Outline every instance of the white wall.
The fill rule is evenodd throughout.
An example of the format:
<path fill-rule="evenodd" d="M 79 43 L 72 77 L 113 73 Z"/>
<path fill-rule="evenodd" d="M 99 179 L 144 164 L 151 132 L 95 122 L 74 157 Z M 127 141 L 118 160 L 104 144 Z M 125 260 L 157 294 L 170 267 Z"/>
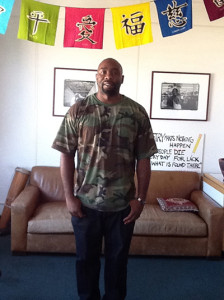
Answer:
<path fill-rule="evenodd" d="M 152 71 L 161 71 L 211 73 L 211 80 L 208 122 L 196 121 L 151 120 L 152 125 L 155 132 L 163 131 L 198 132 L 205 134 L 203 172 L 220 173 L 218 158 L 224 157 L 224 145 L 223 130 L 224 126 L 223 111 L 224 58 L 223 54 L 224 46 L 223 32 L 224 28 L 224 18 L 213 22 L 209 21 L 203 2 L 199 0 L 193 0 L 193 29 L 185 33 L 171 37 L 163 38 L 160 29 L 155 4 L 151 3 L 152 26 L 154 42 L 143 46 L 116 50 L 113 34 L 111 10 L 106 9 L 105 19 L 104 42 L 104 50 L 94 50 L 74 48 L 63 48 L 64 20 L 64 8 L 61 7 L 55 47 L 47 46 L 17 39 L 20 9 L 20 1 L 16 0 L 6 34 L 0 36 L 0 67 L 1 73 L 0 88 L 1 92 L 0 109 L 0 134 L 1 140 L 0 159 L 0 203 L 4 203 L 16 166 L 29 169 L 34 165 L 59 165 L 59 153 L 50 147 L 63 118 L 52 116 L 54 72 L 54 67 L 90 69 L 96 69 L 100 61 L 108 57 L 113 57 L 121 62 L 124 69 L 125 80 L 121 91 L 143 105 L 149 113 L 150 107 L 151 79 Z M 133 0 L 105 1 L 101 4 L 93 0 L 84 1 L 77 0 L 72 4 L 77 7 L 108 7 L 136 4 L 146 2 Z M 61 5 L 70 5 L 71 1 L 47 0 L 42 2 Z"/>

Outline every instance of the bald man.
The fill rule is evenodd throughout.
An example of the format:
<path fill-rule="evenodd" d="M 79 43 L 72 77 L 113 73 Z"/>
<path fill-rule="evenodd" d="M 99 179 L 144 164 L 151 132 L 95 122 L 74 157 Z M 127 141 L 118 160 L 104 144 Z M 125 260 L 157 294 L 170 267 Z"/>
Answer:
<path fill-rule="evenodd" d="M 104 272 L 105 284 L 105 293 L 102 299 L 107 300 L 123 300 L 126 296 L 126 287 L 128 254 L 135 222 L 139 217 L 143 209 L 151 173 L 150 158 L 157 151 L 149 118 L 144 108 L 136 102 L 120 93 L 120 87 L 124 80 L 123 70 L 121 64 L 113 58 L 107 58 L 100 63 L 97 71 L 96 78 L 98 89 L 97 93 L 89 96 L 85 99 L 74 104 L 69 110 L 64 119 L 52 146 L 55 149 L 61 151 L 61 162 L 60 167 L 67 207 L 70 213 L 76 242 L 76 268 L 79 299 L 84 300 L 101 300 L 99 287 L 100 265 L 100 257 L 102 249 L 102 240 L 104 239 L 105 268 Z M 139 191 L 135 190 L 134 178 L 136 172 Z M 74 173 L 77 168 L 77 181 L 74 188 Z M 74 157 L 77 152 L 77 167 L 74 162 Z"/>

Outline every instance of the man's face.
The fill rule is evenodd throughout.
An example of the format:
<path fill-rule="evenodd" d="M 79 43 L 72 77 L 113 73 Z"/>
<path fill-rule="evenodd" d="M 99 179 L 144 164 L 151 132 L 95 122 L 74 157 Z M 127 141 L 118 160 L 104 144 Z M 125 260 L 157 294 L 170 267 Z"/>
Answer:
<path fill-rule="evenodd" d="M 174 96 L 178 95 L 178 91 L 175 87 L 172 92 Z"/>
<path fill-rule="evenodd" d="M 109 96 L 113 96 L 119 94 L 120 87 L 123 82 L 122 68 L 121 67 L 115 60 L 110 59 L 106 59 L 99 65 L 98 70 L 96 76 L 96 78 L 98 86 L 100 92 Z"/>

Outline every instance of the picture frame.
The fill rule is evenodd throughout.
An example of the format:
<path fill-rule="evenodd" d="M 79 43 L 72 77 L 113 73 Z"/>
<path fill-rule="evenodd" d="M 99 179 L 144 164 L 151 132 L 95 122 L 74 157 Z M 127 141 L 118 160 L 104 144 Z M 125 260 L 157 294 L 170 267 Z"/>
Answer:
<path fill-rule="evenodd" d="M 53 99 L 53 116 L 62 117 L 66 114 L 70 107 L 76 102 L 95 92 L 96 92 L 96 77 L 95 77 L 97 70 L 91 69 L 80 69 L 66 68 L 62 68 L 54 67 L 54 76 Z"/>
<path fill-rule="evenodd" d="M 208 109 L 209 97 L 210 81 L 211 73 L 194 73 L 174 72 L 156 71 L 152 71 L 151 92 L 150 119 L 155 119 L 195 121 L 207 121 L 208 117 Z"/>

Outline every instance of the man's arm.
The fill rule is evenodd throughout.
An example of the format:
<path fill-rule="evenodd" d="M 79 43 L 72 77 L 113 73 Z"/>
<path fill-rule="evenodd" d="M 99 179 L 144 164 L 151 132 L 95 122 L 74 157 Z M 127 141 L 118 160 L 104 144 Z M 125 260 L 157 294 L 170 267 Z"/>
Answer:
<path fill-rule="evenodd" d="M 149 157 L 138 161 L 137 162 L 136 170 L 138 187 L 138 191 L 137 197 L 139 197 L 144 200 L 146 199 L 147 192 L 150 180 L 151 174 L 151 166 Z"/>
<path fill-rule="evenodd" d="M 150 160 L 149 158 L 145 158 L 137 161 L 136 171 L 138 187 L 137 190 L 138 193 L 139 194 L 135 195 L 143 200 L 145 200 L 147 193 L 149 183 L 151 174 L 151 169 Z M 143 205 L 136 199 L 134 199 L 130 201 L 131 211 L 129 215 L 123 220 L 125 224 L 132 222 L 139 218 L 143 209 Z"/>
<path fill-rule="evenodd" d="M 61 154 L 60 169 L 61 175 L 66 201 L 67 207 L 71 215 L 81 218 L 84 217 L 84 216 L 81 209 L 81 202 L 78 198 L 74 196 L 74 173 L 75 169 L 74 156 L 73 154 L 68 154 L 63 153 Z"/>

